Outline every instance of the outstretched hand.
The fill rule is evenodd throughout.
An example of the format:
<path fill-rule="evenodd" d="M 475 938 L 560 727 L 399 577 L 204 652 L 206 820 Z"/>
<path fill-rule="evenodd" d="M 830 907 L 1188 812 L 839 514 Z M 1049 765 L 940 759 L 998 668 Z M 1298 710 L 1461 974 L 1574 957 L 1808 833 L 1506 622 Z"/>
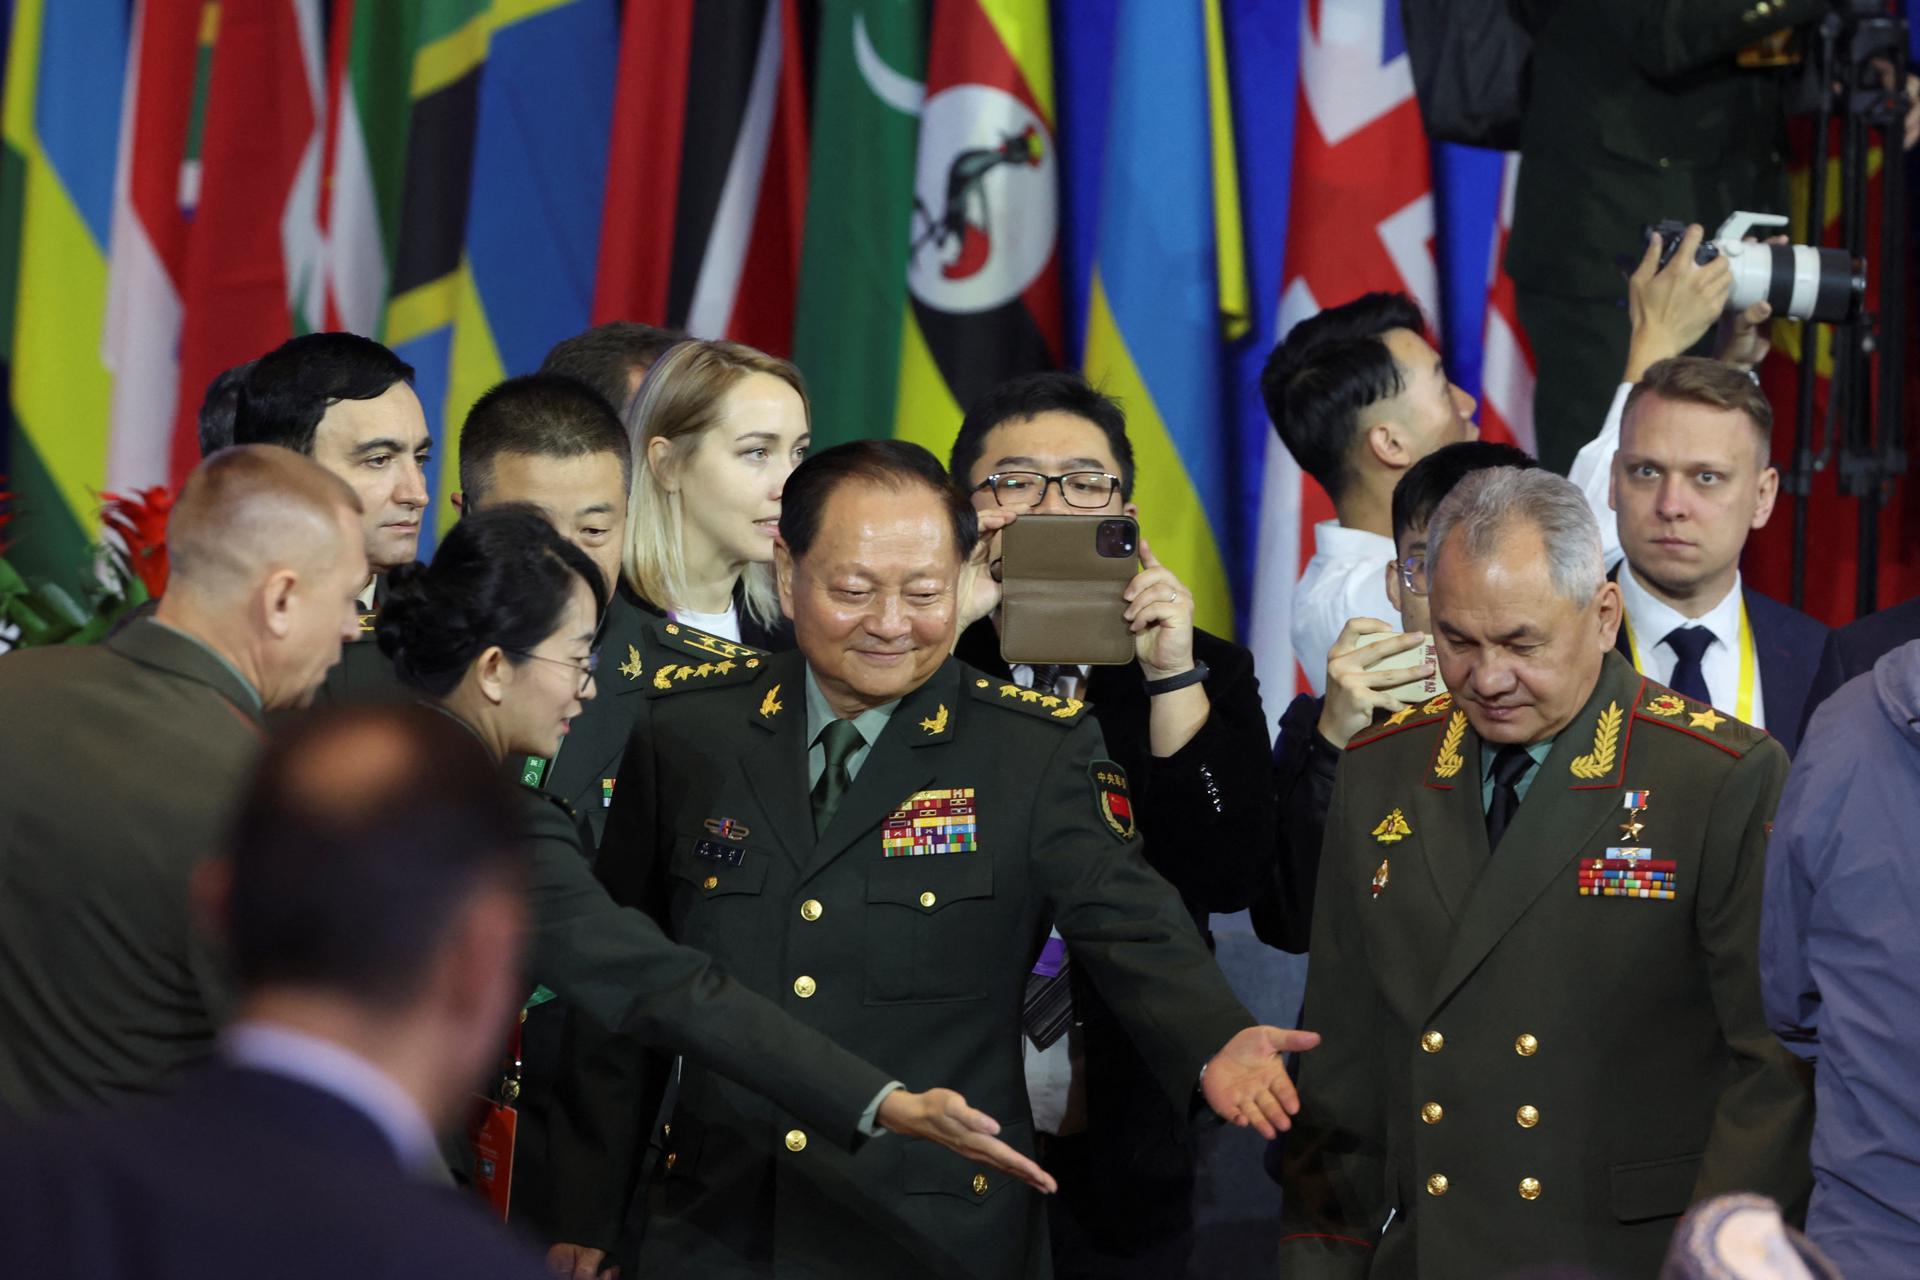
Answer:
<path fill-rule="evenodd" d="M 1054 1180 L 1040 1165 L 997 1137 L 1001 1126 L 990 1116 L 969 1106 L 964 1097 L 951 1089 L 935 1088 L 918 1094 L 897 1088 L 882 1101 L 876 1120 L 892 1133 L 932 1141 L 974 1162 L 994 1168 L 1047 1194 L 1058 1189 Z"/>
<path fill-rule="evenodd" d="M 1202 1075 L 1201 1090 L 1209 1106 L 1226 1121 L 1240 1127 L 1250 1127 L 1269 1140 L 1291 1127 L 1291 1117 L 1299 1112 L 1299 1097 L 1286 1071 L 1282 1054 L 1310 1050 L 1321 1041 L 1317 1032 L 1252 1025 L 1235 1035 L 1208 1063 Z"/>

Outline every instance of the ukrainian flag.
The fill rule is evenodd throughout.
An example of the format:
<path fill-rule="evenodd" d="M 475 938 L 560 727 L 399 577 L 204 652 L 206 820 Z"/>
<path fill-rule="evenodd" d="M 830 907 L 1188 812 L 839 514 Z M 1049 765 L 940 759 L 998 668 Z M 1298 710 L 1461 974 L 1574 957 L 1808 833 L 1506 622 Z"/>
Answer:
<path fill-rule="evenodd" d="M 26 575 L 66 580 L 97 533 L 98 494 L 105 485 L 112 379 L 102 359 L 116 150 L 129 34 L 128 5 L 122 0 L 17 0 L 8 42 L 0 163 L 0 342 L 10 362 L 8 466 L 21 536 L 8 557 Z"/>
<path fill-rule="evenodd" d="M 1141 510 L 1143 532 L 1157 554 L 1188 586 L 1197 601 L 1196 624 L 1223 637 L 1233 634 L 1232 596 L 1222 550 L 1228 543 L 1231 500 L 1229 406 L 1223 394 L 1227 343 L 1247 331 L 1248 305 L 1231 111 L 1218 0 L 1192 5 L 1123 0 L 1116 23 L 1099 218 L 1086 325 L 1084 367 L 1089 379 L 1122 402 L 1138 467 L 1134 498 Z"/>

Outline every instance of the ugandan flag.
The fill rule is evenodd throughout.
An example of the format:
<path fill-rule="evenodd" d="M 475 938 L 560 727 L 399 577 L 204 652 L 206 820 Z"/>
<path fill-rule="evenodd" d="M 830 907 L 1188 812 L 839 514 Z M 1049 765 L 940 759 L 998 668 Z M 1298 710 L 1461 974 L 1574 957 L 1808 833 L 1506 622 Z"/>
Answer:
<path fill-rule="evenodd" d="M 907 259 L 907 297 L 894 434 L 947 456 L 965 410 L 1001 381 L 1018 374 L 1060 366 L 1066 358 L 1059 248 L 1059 165 L 1048 14 L 1044 0 L 936 0 L 911 204 Z"/>

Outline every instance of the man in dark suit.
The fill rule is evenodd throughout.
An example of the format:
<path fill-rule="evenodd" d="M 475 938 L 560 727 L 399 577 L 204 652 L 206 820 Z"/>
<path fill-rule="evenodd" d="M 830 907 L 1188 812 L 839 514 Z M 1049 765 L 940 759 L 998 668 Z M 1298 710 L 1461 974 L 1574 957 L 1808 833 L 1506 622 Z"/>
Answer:
<path fill-rule="evenodd" d="M 360 708 L 311 719 L 276 738 L 241 806 L 228 860 L 203 866 L 200 888 L 208 906 L 223 914 L 241 1000 L 216 1064 L 186 1079 L 177 1093 L 100 1116 L 46 1124 L 0 1138 L 0 1270 L 23 1275 L 156 1280 L 449 1275 L 533 1280 L 543 1273 L 538 1256 L 438 1178 L 435 1132 L 454 1123 L 520 999 L 527 924 L 525 847 L 517 841 L 513 794 L 478 743 L 452 720 L 423 708 Z"/>
<path fill-rule="evenodd" d="M 1619 258 L 1636 256 L 1642 227 L 1665 218 L 1717 227 L 1735 209 L 1788 213 L 1784 157 L 1786 73 L 1761 47 L 1770 36 L 1819 17 L 1825 0 L 1613 0 L 1604 3 L 1522 0 L 1521 15 L 1533 36 L 1533 56 L 1507 269 L 1516 284 L 1520 319 L 1537 358 L 1539 455 L 1544 466 L 1562 474 L 1605 415 L 1627 355 L 1629 330 Z"/>
<path fill-rule="evenodd" d="M 1819 665 L 1808 693 L 1800 727 L 1802 735 L 1816 707 L 1847 682 L 1871 670 L 1880 657 L 1903 644 L 1920 637 L 1920 596 L 1858 619 L 1829 633 L 1822 651 Z"/>
<path fill-rule="evenodd" d="M 190 475 L 168 521 L 171 580 L 154 616 L 134 622 L 101 646 L 39 648 L 0 657 L 0 865 L 5 868 L 0 910 L 0 1113 L 23 1115 L 86 1109 L 159 1088 L 208 1052 L 221 993 L 218 977 L 191 933 L 187 897 L 191 866 L 217 844 L 262 735 L 263 711 L 305 704 L 357 627 L 353 595 L 367 574 L 357 498 L 312 461 L 273 447 L 244 446 L 215 453 Z"/>
<path fill-rule="evenodd" d="M 1742 586 L 1738 564 L 1749 533 L 1769 520 L 1778 490 L 1778 474 L 1769 462 L 1772 408 L 1750 376 L 1717 361 L 1677 356 L 1651 365 L 1629 396 L 1612 465 L 1612 497 L 1625 559 L 1617 575 L 1624 612 L 1618 643 L 1622 654 L 1653 678 L 1748 724 L 1769 730 L 1791 754 L 1797 745 L 1802 712 L 1828 628 L 1814 619 Z"/>
<path fill-rule="evenodd" d="M 425 476 L 433 444 L 412 380 L 414 370 L 381 344 L 350 333 L 325 332 L 297 336 L 255 361 L 241 379 L 232 428 L 236 443 L 278 445 L 305 454 L 346 482 L 360 498 L 368 576 L 359 589 L 360 628 L 318 696 L 322 702 L 399 699 L 407 696 L 373 638 L 385 571 L 416 560 L 421 522 L 430 505 Z"/>
<path fill-rule="evenodd" d="M 1219 1114 L 1269 1133 L 1287 1122 L 1290 1090 L 1275 1052 L 1314 1044 L 1314 1036 L 1256 1027 L 1227 987 L 1174 891 L 1142 859 L 1126 769 L 1109 757 L 1083 700 L 996 681 L 953 660 L 960 572 L 975 539 L 975 515 L 926 451 L 898 441 L 845 444 L 808 459 L 787 482 L 776 562 L 784 611 L 794 620 L 800 653 L 664 667 L 653 683 L 651 715 L 628 748 L 600 862 L 615 897 L 652 904 L 681 941 L 710 950 L 742 981 L 855 1051 L 960 1083 L 977 1103 L 1016 1118 L 1002 1134 L 1019 1151 L 1033 1150 L 1018 1030 L 1030 972 L 1052 925 L 1107 996 L 1160 1084 L 1162 1106 L 1183 1113 L 1201 1095 Z M 689 1063 L 680 1084 L 641 1259 L 644 1275 L 759 1276 L 775 1263 L 794 1276 L 1050 1275 L 1041 1205 L 1014 1182 L 917 1148 L 872 1144 L 847 1157 L 787 1115 Z"/>
<path fill-rule="evenodd" d="M 1448 693 L 1390 715 L 1350 744 L 1337 775 L 1316 896 L 1305 1019 L 1326 1041 L 1302 1066 L 1302 1108 L 1285 1157 L 1283 1269 L 1288 1276 L 1449 1279 L 1569 1269 L 1605 1280 L 1656 1274 L 1675 1221 L 1691 1202 L 1730 1190 L 1756 1190 L 1792 1207 L 1807 1193 L 1811 1103 L 1801 1072 L 1764 1023 L 1756 961 L 1765 834 L 1787 770 L 1785 753 L 1762 733 L 1644 678 L 1610 649 L 1619 619 L 1619 588 L 1604 579 L 1596 522 L 1576 488 L 1543 470 L 1491 469 L 1465 477 L 1429 523 L 1430 611 Z"/>
<path fill-rule="evenodd" d="M 996 539 L 984 539 L 956 657 L 1000 682 L 1082 697 L 1133 785 L 1132 805 L 1150 864 L 1178 890 L 1198 932 L 1206 934 L 1209 913 L 1244 910 L 1274 832 L 1267 731 L 1251 655 L 1242 647 L 1193 626 L 1193 594 L 1153 553 L 1142 535 L 1143 569 L 1126 588 L 1128 623 L 1136 635 L 1134 660 L 1125 664 L 1041 670 L 1000 658 Z M 1160 1087 L 1111 1008 L 1086 980 L 1068 975 L 1071 1014 L 1049 1028 L 1037 1021 L 1022 1043 L 1044 1166 L 1060 1181 L 1061 1192 L 1047 1203 L 1055 1272 L 1058 1277 L 1177 1276 L 1191 1251 L 1194 1150 L 1186 1117 L 1165 1107 Z M 975 511 L 992 523 L 1025 515 L 1140 516 L 1132 500 L 1135 461 L 1120 406 L 1073 373 L 1041 373 L 1014 379 L 991 392 L 967 414 L 952 449 L 949 472 L 972 494 Z"/>

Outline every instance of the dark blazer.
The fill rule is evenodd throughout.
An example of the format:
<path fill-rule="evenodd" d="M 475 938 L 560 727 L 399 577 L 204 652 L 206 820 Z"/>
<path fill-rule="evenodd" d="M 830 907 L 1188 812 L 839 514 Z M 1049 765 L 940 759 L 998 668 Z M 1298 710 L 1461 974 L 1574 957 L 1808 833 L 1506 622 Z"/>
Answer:
<path fill-rule="evenodd" d="M 223 990 L 216 966 L 193 929 L 189 886 L 193 866 L 222 843 L 231 809 L 260 748 L 263 730 L 255 696 L 229 666 L 194 639 L 148 618 L 98 646 L 38 648 L 0 656 L 0 972 L 0 1115 L 89 1109 L 160 1088 L 208 1053 Z"/>
<path fill-rule="evenodd" d="M 1209 718 L 1193 739 L 1172 757 L 1153 757 L 1149 735 L 1150 703 L 1138 662 L 1090 668 L 1085 696 L 1111 755 L 1127 769 L 1148 863 L 1174 886 L 1204 937 L 1210 912 L 1231 913 L 1247 907 L 1275 835 L 1268 736 L 1251 654 L 1242 646 L 1195 629 L 1194 656 L 1208 665 Z M 1098 1204 L 1098 1223 L 1088 1225 L 1105 1249 L 1130 1256 L 1191 1229 L 1194 1152 L 1188 1117 L 1165 1106 L 1162 1091 L 1109 1004 L 1083 973 L 1074 982 L 1075 1014 L 1083 1023 L 1089 1186 L 1074 1190 L 1075 1205 Z M 955 656 L 999 680 L 1009 678 L 1009 665 L 1000 657 L 998 632 L 988 619 L 963 632 Z"/>
<path fill-rule="evenodd" d="M 646 687 L 642 679 L 675 651 L 660 646 L 652 622 L 666 617 L 665 612 L 633 592 L 623 579 L 608 605 L 597 644 L 602 658 L 596 680 L 596 695 L 572 723 L 566 740 L 545 771 L 543 787 L 566 801 L 583 820 L 586 849 L 598 850 L 622 757 Z M 735 600 L 745 644 L 759 651 L 792 649 L 791 624 L 782 617 L 772 627 L 759 625 L 746 611 L 743 594 L 736 589 Z"/>
<path fill-rule="evenodd" d="M 710 950 L 744 982 L 845 1045 L 881 1060 L 912 1088 L 949 1084 L 1004 1123 L 1003 1137 L 1023 1152 L 1034 1149 L 1020 1056 L 1019 1018 L 1026 975 L 1052 922 L 1135 1039 L 1168 1111 L 1186 1112 L 1203 1061 L 1251 1019 L 1226 985 L 1174 892 L 1143 858 L 1125 805 L 1126 784 L 1082 705 L 1020 690 L 950 660 L 900 703 L 825 834 L 814 839 L 808 797 L 804 659 L 788 653 L 720 677 L 667 680 L 629 748 L 599 865 L 617 897 L 658 903 L 679 940 Z M 791 1275 L 1043 1277 L 1050 1273 L 1043 1205 L 1025 1187 L 934 1147 L 880 1139 L 849 1156 L 820 1145 L 796 1118 L 690 1063 L 683 1075 L 640 1268 L 647 1276 L 759 1276 L 778 1261 Z M 933 805 L 950 788 L 972 789 L 975 851 L 886 857 L 882 824 L 920 795 Z"/>
<path fill-rule="evenodd" d="M 1822 649 L 1819 665 L 1807 694 L 1799 728 L 1802 735 L 1816 707 L 1842 685 L 1871 669 L 1881 656 L 1920 635 L 1920 596 L 1861 618 L 1830 632 Z"/>
<path fill-rule="evenodd" d="M 1287 1276 L 1451 1280 L 1566 1267 L 1607 1279 L 1656 1275 L 1676 1218 L 1692 1202 L 1728 1190 L 1755 1190 L 1793 1207 L 1807 1194 L 1811 1101 L 1800 1067 L 1768 1030 L 1760 1002 L 1756 947 L 1767 832 L 1788 766 L 1782 749 L 1760 732 L 1648 681 L 1617 655 L 1608 655 L 1590 698 L 1552 745 L 1497 851 L 1487 848 L 1479 740 L 1448 694 L 1382 722 L 1349 745 L 1338 772 L 1317 893 L 1303 1025 L 1322 1033 L 1322 1045 L 1301 1058 L 1301 1111 L 1287 1142 L 1281 1267 Z M 1581 873 L 1622 845 L 1672 863 L 1674 898 L 1581 895 Z M 1628 791 L 1644 791 L 1638 832 L 1623 831 Z"/>
<path fill-rule="evenodd" d="M 1757 661 L 1768 732 L 1779 741 L 1791 758 L 1798 747 L 1809 691 L 1830 630 L 1824 623 L 1743 585 L 1742 591 L 1757 649 Z M 1630 663 L 1638 664 L 1625 626 L 1619 628 L 1615 647 Z"/>
<path fill-rule="evenodd" d="M 1812 21 L 1827 6 L 1820 0 L 1588 0 L 1519 0 L 1534 40 L 1528 107 L 1524 118 L 1513 227 L 1504 265 L 1522 288 L 1591 299 L 1624 299 L 1625 285 L 1616 258 L 1638 259 L 1641 227 L 1668 218 L 1704 223 L 1709 235 L 1734 210 L 1787 213 L 1784 154 L 1786 73 L 1738 67 L 1736 52 L 1777 29 Z"/>
<path fill-rule="evenodd" d="M 68 1119 L 0 1135 L 0 1274 L 79 1280 L 397 1280 L 453 1275 L 483 1280 L 538 1280 L 543 1271 L 539 1255 L 487 1218 L 477 1198 L 407 1175 L 381 1131 L 363 1112 L 334 1096 L 274 1073 L 222 1065 L 186 1080 L 176 1094 L 84 1120 Z"/>
<path fill-rule="evenodd" d="M 1325 700 L 1308 692 L 1297 695 L 1280 720 L 1273 766 L 1277 813 L 1273 863 L 1266 871 L 1249 912 L 1255 935 L 1268 945 L 1296 954 L 1304 954 L 1308 948 L 1325 824 L 1341 753 L 1316 732 Z"/>
<path fill-rule="evenodd" d="M 411 701 L 418 695 L 399 680 L 392 662 L 380 648 L 376 639 L 376 625 L 386 592 L 386 577 L 381 573 L 376 580 L 372 610 L 361 614 L 357 636 L 342 647 L 341 659 L 329 672 L 313 699 L 314 706 L 377 702 Z M 276 728 L 284 717 L 299 714 L 295 709 L 271 717 Z"/>

